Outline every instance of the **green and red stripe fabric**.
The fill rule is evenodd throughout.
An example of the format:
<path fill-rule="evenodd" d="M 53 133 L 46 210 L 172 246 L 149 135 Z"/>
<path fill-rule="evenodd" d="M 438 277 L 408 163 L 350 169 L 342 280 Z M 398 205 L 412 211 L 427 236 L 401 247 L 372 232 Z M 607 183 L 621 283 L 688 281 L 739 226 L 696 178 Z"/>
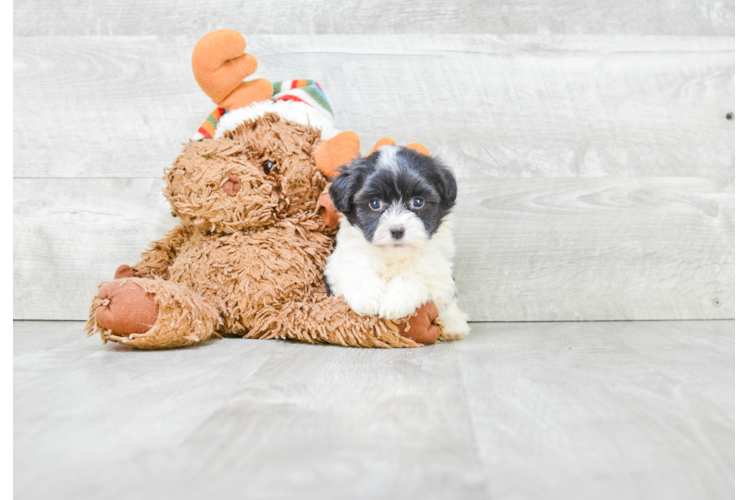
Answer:
<path fill-rule="evenodd" d="M 318 82 L 311 80 L 288 80 L 273 83 L 273 96 L 270 98 L 275 101 L 281 100 L 286 101 L 301 102 L 310 106 L 318 110 L 331 118 L 334 116 L 330 105 Z M 220 119 L 227 111 L 223 108 L 218 107 L 211 113 L 198 130 L 198 134 L 204 138 L 212 138 L 215 134 L 218 123 Z"/>

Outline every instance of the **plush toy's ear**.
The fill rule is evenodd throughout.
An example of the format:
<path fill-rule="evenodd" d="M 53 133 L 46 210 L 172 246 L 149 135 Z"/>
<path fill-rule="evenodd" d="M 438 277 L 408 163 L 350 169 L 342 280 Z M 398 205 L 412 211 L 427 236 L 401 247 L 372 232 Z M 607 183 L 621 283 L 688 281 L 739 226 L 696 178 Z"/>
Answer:
<path fill-rule="evenodd" d="M 429 151 L 426 147 L 419 143 L 411 143 L 405 146 L 405 147 L 416 151 L 422 154 L 427 156 L 431 156 Z"/>
<path fill-rule="evenodd" d="M 328 178 L 335 177 L 338 173 L 338 168 L 345 165 L 360 155 L 360 143 L 358 135 L 354 132 L 350 131 L 345 131 L 319 144 L 313 153 L 313 157 L 316 167 Z"/>
<path fill-rule="evenodd" d="M 371 151 L 366 155 L 367 157 L 374 153 L 376 150 L 383 146 L 385 146 L 392 145 L 392 146 L 396 145 L 395 141 L 392 139 L 388 137 L 383 137 L 378 140 L 375 144 Z"/>
<path fill-rule="evenodd" d="M 203 91 L 220 107 L 231 110 L 246 106 L 255 102 L 272 98 L 273 90 L 272 85 L 268 80 L 260 79 L 246 82 L 242 81 L 257 70 L 257 61 L 252 55 L 244 53 L 246 43 L 242 35 L 232 30 L 220 30 L 209 33 L 200 39 L 193 50 L 192 61 L 193 74 Z"/>
<path fill-rule="evenodd" d="M 334 206 L 336 210 L 342 213 L 349 212 L 353 207 L 353 198 L 355 194 L 359 180 L 361 169 L 347 167 L 333 179 L 329 189 L 329 194 Z"/>

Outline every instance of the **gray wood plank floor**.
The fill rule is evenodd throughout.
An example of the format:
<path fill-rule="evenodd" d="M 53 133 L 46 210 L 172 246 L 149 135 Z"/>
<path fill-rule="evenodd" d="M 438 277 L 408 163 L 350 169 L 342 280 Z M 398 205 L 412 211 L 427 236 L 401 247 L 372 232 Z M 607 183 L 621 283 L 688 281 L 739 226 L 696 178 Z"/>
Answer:
<path fill-rule="evenodd" d="M 686 322 L 476 323 L 470 339 L 413 350 L 364 350 L 273 341 L 219 340 L 182 350 L 141 352 L 83 337 L 81 322 L 14 322 L 14 485 L 16 499 L 133 498 L 428 499 L 728 499 L 734 496 L 734 321 Z"/>

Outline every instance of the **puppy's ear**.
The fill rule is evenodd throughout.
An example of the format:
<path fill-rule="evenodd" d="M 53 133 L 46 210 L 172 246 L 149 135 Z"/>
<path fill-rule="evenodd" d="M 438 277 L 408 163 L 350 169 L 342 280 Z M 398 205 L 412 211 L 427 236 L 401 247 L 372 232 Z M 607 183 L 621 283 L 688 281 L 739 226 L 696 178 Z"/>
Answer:
<path fill-rule="evenodd" d="M 448 168 L 444 167 L 440 169 L 440 177 L 437 188 L 441 199 L 440 205 L 440 209 L 445 216 L 450 211 L 455 204 L 457 193 L 457 185 L 456 180 L 452 172 Z"/>
<path fill-rule="evenodd" d="M 352 209 L 353 203 L 353 198 L 355 194 L 358 182 L 359 174 L 359 170 L 353 164 L 342 168 L 340 174 L 333 178 L 329 191 L 330 197 L 337 211 L 343 213 L 348 212 Z"/>

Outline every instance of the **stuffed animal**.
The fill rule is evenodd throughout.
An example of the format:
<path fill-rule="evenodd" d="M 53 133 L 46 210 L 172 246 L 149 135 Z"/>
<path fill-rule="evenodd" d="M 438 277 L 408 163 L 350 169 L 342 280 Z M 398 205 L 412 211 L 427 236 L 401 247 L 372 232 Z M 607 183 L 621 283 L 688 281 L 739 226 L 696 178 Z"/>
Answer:
<path fill-rule="evenodd" d="M 148 247 L 138 264 L 119 266 L 112 281 L 101 283 L 92 303 L 86 333 L 98 332 L 103 339 L 142 349 L 188 346 L 213 337 L 232 336 L 265 339 L 284 339 L 364 347 L 414 347 L 437 340 L 441 330 L 435 306 L 429 301 L 413 314 L 398 321 L 356 315 L 343 300 L 327 296 L 322 270 L 333 247 L 338 214 L 326 194 L 327 178 L 359 154 L 359 140 L 355 132 L 335 130 L 331 109 L 318 83 L 302 80 L 274 84 L 262 79 L 243 81 L 258 67 L 254 57 L 244 53 L 245 40 L 235 31 L 221 30 L 204 36 L 194 48 L 192 64 L 197 83 L 218 106 L 165 173 L 165 194 L 181 224 Z"/>

